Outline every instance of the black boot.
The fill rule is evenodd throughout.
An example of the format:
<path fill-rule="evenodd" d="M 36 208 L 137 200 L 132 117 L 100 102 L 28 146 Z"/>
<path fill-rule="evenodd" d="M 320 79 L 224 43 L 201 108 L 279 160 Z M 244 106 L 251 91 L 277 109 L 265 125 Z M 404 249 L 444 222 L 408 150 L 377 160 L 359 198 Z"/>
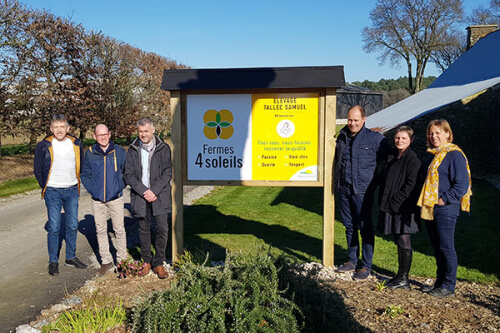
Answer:
<path fill-rule="evenodd" d="M 409 289 L 410 285 L 408 277 L 411 265 L 412 259 L 412 249 L 402 249 L 398 247 L 398 258 L 399 266 L 397 275 L 392 279 L 386 285 L 388 289 L 395 289 L 400 288 L 405 289 Z"/>

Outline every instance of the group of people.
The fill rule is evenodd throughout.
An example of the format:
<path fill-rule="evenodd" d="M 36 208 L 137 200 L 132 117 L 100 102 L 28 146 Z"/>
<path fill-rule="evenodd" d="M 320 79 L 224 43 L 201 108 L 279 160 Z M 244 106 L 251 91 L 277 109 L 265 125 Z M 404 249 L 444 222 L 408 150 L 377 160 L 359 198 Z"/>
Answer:
<path fill-rule="evenodd" d="M 140 244 L 141 256 L 145 263 L 143 274 L 148 274 L 151 268 L 161 280 L 169 276 L 164 266 L 168 236 L 168 217 L 171 210 L 171 192 L 170 183 L 172 171 L 170 147 L 156 135 L 153 122 L 147 118 L 140 119 L 137 124 L 138 136 L 131 144 L 128 152 L 113 142 L 109 128 L 103 124 L 97 125 L 94 132 L 96 143 L 85 152 L 82 143 L 75 137 L 69 133 L 70 127 L 64 115 L 52 116 L 50 128 L 51 134 L 45 137 L 36 147 L 34 165 L 34 174 L 41 188 L 48 215 L 48 221 L 46 225 L 49 260 L 48 273 L 52 275 L 59 275 L 59 254 L 63 237 L 66 245 L 64 265 L 84 269 L 88 267 L 76 255 L 76 245 L 78 229 L 78 215 L 80 184 L 81 182 L 91 195 L 101 265 L 97 273 L 101 275 L 115 267 L 108 239 L 108 217 L 110 217 L 115 235 L 116 261 L 120 262 L 128 258 L 126 234 L 124 223 L 124 209 L 123 190 L 126 185 L 130 185 L 132 212 L 139 222 Z M 151 215 L 156 222 L 155 252 L 153 257 L 151 245 Z M 65 228 L 65 236 L 60 234 Z M 61 213 L 64 209 L 64 219 Z"/>
<path fill-rule="evenodd" d="M 384 235 L 393 234 L 397 246 L 399 267 L 397 275 L 386 284 L 389 289 L 410 288 L 408 277 L 412 260 L 411 234 L 421 231 L 421 218 L 425 223 L 436 258 L 437 274 L 434 285 L 421 288 L 426 292 L 440 298 L 454 295 L 458 263 L 454 245 L 454 232 L 460 210 L 470 211 L 471 180 L 468 162 L 462 150 L 453 143 L 453 133 L 447 120 L 434 120 L 429 123 L 426 134 L 429 156 L 422 164 L 410 147 L 414 133 L 409 126 L 398 127 L 394 137 L 395 147 L 391 149 L 386 137 L 365 127 L 366 114 L 361 106 L 355 105 L 348 111 L 348 124 L 339 133 L 336 144 L 335 188 L 339 196 L 341 218 L 345 227 L 348 260 L 337 268 L 337 272 L 353 272 L 353 279 L 366 279 L 371 273 L 375 237 L 372 216 L 372 208 L 375 192 L 378 187 L 380 211 L 378 229 Z M 48 214 L 46 229 L 48 233 L 49 275 L 59 275 L 60 232 L 63 221 L 61 212 L 64 208 L 64 218 L 66 249 L 65 265 L 80 268 L 88 267 L 76 257 L 76 241 L 78 230 L 78 212 L 80 180 L 91 195 L 101 264 L 99 275 L 115 267 L 108 240 L 108 216 L 111 217 L 113 229 L 116 236 L 116 259 L 118 263 L 128 258 L 124 220 L 123 188 L 128 184 L 131 189 L 131 205 L 133 214 L 139 220 L 140 252 L 145 264 L 144 275 L 152 269 L 162 279 L 169 277 L 164 265 L 168 234 L 168 217 L 171 210 L 171 190 L 170 183 L 172 172 L 170 147 L 156 135 L 153 122 L 147 118 L 138 120 L 138 138 L 133 141 L 127 152 L 111 140 L 111 133 L 106 125 L 98 124 L 94 132 L 95 144 L 85 152 L 80 141 L 69 133 L 70 126 L 63 115 L 52 117 L 50 128 L 52 134 L 46 137 L 36 146 L 34 172 L 42 191 Z M 151 250 L 151 215 L 156 221 L 155 255 Z M 360 248 L 358 232 L 362 240 Z"/>
<path fill-rule="evenodd" d="M 378 230 L 385 235 L 393 234 L 398 252 L 398 273 L 386 285 L 389 289 L 410 288 L 408 277 L 412 261 L 411 234 L 421 231 L 421 220 L 424 220 L 434 252 L 437 266 L 435 284 L 422 287 L 422 291 L 437 297 L 449 297 L 454 295 L 458 263 L 454 242 L 455 227 L 460 211 L 470 211 L 471 179 L 467 158 L 461 149 L 453 143 L 453 133 L 448 122 L 442 119 L 434 120 L 429 123 L 426 132 L 428 150 L 428 156 L 422 163 L 410 146 L 414 134 L 413 129 L 408 126 L 397 127 L 394 137 L 394 148 L 391 148 L 386 138 L 381 134 L 365 127 L 366 114 L 363 108 L 357 105 L 352 107 L 348 113 L 348 123 L 340 132 L 337 139 L 336 152 L 335 187 L 339 196 L 340 212 L 346 235 L 348 261 L 338 266 L 336 272 L 353 272 L 353 279 L 367 279 L 371 272 L 375 238 L 372 217 L 372 207 L 376 188 L 379 188 L 378 199 L 380 209 L 378 225 Z M 360 245 L 358 233 L 362 238 L 360 261 Z"/>

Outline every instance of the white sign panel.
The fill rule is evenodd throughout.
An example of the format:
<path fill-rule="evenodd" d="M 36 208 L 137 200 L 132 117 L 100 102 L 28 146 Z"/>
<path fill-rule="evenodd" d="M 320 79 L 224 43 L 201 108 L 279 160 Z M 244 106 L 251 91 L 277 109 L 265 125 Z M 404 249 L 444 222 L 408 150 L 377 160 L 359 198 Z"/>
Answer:
<path fill-rule="evenodd" d="M 248 136 L 251 130 L 252 94 L 235 94 L 231 95 L 187 95 L 187 180 L 252 180 L 251 147 L 251 140 Z"/>

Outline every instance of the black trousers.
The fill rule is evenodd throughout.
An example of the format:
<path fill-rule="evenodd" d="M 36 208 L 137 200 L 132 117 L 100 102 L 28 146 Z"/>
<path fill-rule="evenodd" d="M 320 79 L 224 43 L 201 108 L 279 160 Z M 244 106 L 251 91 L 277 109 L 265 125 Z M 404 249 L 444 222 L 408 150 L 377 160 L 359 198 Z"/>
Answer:
<path fill-rule="evenodd" d="M 153 259 L 151 248 L 152 242 L 151 243 L 152 209 L 152 204 L 147 202 L 146 213 L 146 217 L 139 219 L 140 245 L 140 251 L 142 259 L 147 263 L 150 263 L 153 268 L 162 265 L 166 258 L 166 250 L 168 239 L 168 214 L 156 215 L 154 218 L 156 222 L 155 254 Z"/>

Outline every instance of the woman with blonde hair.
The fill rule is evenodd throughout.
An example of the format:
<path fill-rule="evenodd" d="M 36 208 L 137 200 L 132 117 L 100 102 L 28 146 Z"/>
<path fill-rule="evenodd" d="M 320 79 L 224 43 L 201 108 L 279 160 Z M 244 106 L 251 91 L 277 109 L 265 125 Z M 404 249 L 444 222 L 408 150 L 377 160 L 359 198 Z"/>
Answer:
<path fill-rule="evenodd" d="M 455 249 L 454 238 L 456 224 L 460 210 L 470 212 L 471 181 L 470 170 L 467 158 L 461 149 L 453 143 L 453 133 L 448 122 L 442 118 L 430 122 L 427 128 L 427 140 L 429 157 L 422 165 L 421 170 L 425 177 L 424 184 L 417 203 L 421 208 L 421 218 L 425 220 L 431 244 L 434 250 L 437 268 L 434 286 L 423 286 L 422 291 L 427 292 L 431 295 L 442 298 L 454 296 L 458 263 Z"/>

